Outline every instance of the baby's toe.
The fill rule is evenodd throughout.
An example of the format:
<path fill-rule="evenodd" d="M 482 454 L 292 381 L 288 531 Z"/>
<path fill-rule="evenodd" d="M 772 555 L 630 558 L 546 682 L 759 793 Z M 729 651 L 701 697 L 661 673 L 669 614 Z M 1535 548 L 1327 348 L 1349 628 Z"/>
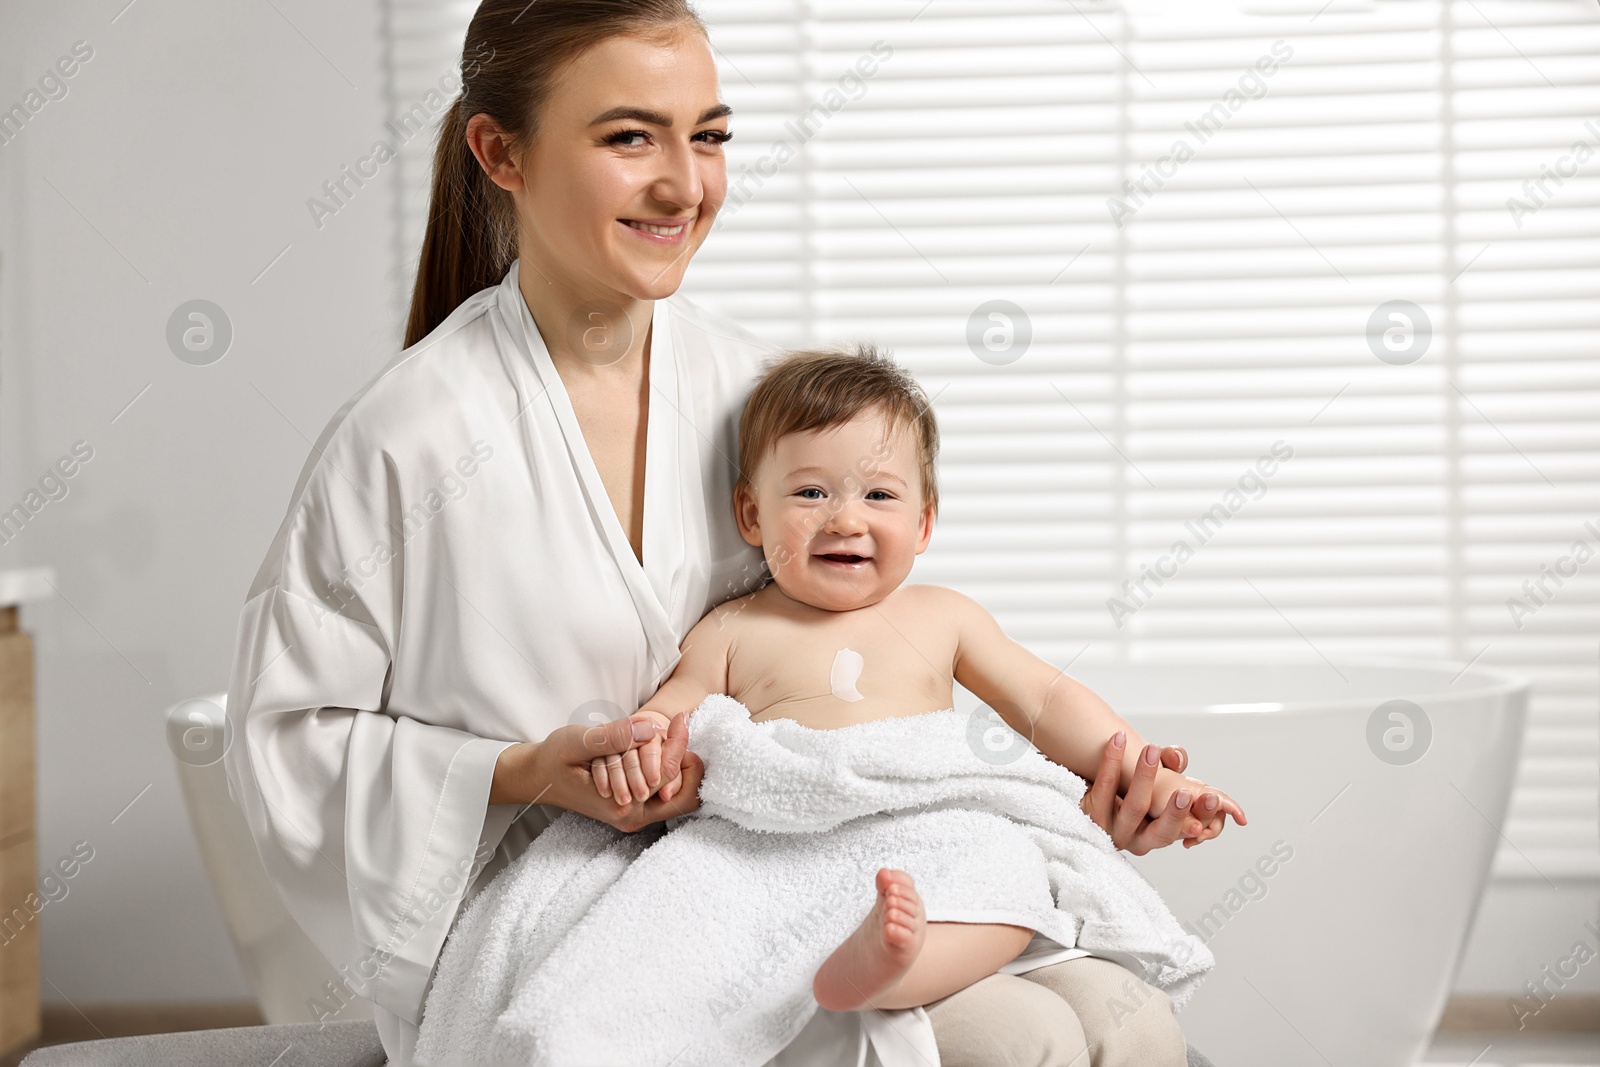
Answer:
<path fill-rule="evenodd" d="M 887 893 L 892 889 L 914 894 L 915 890 L 913 877 L 907 872 L 899 869 L 883 868 L 880 873 L 879 880 L 879 889 Z"/>

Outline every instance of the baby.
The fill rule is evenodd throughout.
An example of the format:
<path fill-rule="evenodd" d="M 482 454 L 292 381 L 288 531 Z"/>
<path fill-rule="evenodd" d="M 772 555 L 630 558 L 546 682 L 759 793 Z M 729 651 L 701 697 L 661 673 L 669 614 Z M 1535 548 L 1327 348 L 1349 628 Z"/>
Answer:
<path fill-rule="evenodd" d="M 676 670 L 637 714 L 665 729 L 675 715 L 695 709 L 709 693 L 725 693 L 747 706 L 753 722 L 786 717 L 817 731 L 951 708 L 954 681 L 966 687 L 1047 758 L 1087 779 L 1096 773 L 1107 737 L 1126 730 L 1118 793 L 1129 786 L 1139 761 L 1156 753 L 1094 693 L 1004 634 L 986 609 L 959 592 L 939 586 L 902 584 L 929 542 L 938 502 L 934 468 L 939 434 L 924 392 L 911 376 L 868 344 L 853 350 L 793 352 L 770 368 L 749 398 L 740 431 L 741 467 L 732 502 L 742 536 L 763 550 L 773 580 L 758 590 L 715 607 L 686 635 Z M 926 921 L 916 886 L 905 871 L 880 867 L 875 876 L 877 899 L 872 911 L 817 971 L 812 988 L 818 1004 L 831 1010 L 915 1007 L 933 1002 L 994 973 L 1025 950 L 1035 931 L 1015 925 Z M 1198 804 L 1203 785 L 1163 766 L 1156 771 L 1150 811 L 1156 814 L 1194 802 L 1187 836 L 1213 836 L 1228 812 L 1243 824 L 1243 810 L 1222 792 L 1214 815 Z M 590 768 L 599 793 L 624 803 L 641 795 L 637 747 L 623 756 L 601 757 Z M 660 791 L 667 800 L 681 777 Z"/>

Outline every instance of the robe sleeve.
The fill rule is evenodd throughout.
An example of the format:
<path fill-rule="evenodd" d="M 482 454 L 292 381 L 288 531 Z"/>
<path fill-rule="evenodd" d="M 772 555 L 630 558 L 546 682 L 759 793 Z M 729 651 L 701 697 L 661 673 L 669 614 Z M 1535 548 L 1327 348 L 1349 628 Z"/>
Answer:
<path fill-rule="evenodd" d="M 418 1023 L 427 982 L 465 893 L 516 815 L 516 805 L 487 805 L 495 762 L 511 741 L 483 738 L 462 727 L 471 709 L 411 709 L 408 716 L 388 707 L 393 650 L 398 646 L 408 562 L 399 523 L 406 472 L 352 413 L 359 395 L 336 414 L 308 459 L 290 506 L 240 614 L 226 710 L 232 736 L 224 755 L 231 793 L 243 810 L 267 874 L 288 909 L 352 990 L 401 1017 Z"/>

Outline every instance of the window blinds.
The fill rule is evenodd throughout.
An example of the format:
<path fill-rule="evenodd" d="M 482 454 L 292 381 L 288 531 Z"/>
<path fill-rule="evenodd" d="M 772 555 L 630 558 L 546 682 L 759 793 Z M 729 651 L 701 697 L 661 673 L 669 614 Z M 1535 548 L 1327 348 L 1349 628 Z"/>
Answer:
<path fill-rule="evenodd" d="M 384 130 L 385 140 L 394 148 L 395 218 L 391 284 L 397 337 L 403 336 L 425 227 L 431 184 L 433 154 L 445 105 L 453 104 L 460 91 L 462 49 L 466 30 L 477 5 L 476 0 L 383 0 L 380 5 L 386 104 L 391 117 Z"/>
<path fill-rule="evenodd" d="M 943 433 L 941 522 L 916 579 L 959 587 L 988 605 L 1011 634 L 1052 660 L 1416 656 L 1501 666 L 1534 679 L 1529 728 L 1495 876 L 1510 879 L 1600 877 L 1600 267 L 1600 8 L 1576 0 L 1114 4 L 1082 0 L 699 0 L 713 31 L 724 97 L 732 106 L 728 204 L 690 271 L 684 292 L 783 345 L 872 337 L 894 350 L 932 393 Z M 393 4 L 396 100 L 405 103 L 452 63 L 473 4 Z M 421 233 L 428 155 L 401 156 L 400 276 L 408 286 Z"/>

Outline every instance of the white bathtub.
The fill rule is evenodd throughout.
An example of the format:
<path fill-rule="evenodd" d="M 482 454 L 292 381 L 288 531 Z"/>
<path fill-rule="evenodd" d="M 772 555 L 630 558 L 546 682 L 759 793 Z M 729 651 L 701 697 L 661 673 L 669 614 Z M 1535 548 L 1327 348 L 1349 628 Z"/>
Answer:
<path fill-rule="evenodd" d="M 1190 773 L 1231 793 L 1246 810 L 1249 826 L 1232 825 L 1216 840 L 1186 851 L 1179 844 L 1133 860 L 1185 924 L 1206 939 L 1218 962 L 1180 1018 L 1188 1039 L 1223 1067 L 1284 1067 L 1298 1064 L 1361 1067 L 1411 1067 L 1427 1046 L 1447 999 L 1497 844 L 1521 744 L 1528 683 L 1491 670 L 1440 662 L 1364 660 L 1330 666 L 1160 665 L 1073 668 L 1072 675 L 1099 693 L 1152 743 L 1184 745 L 1191 755 Z M 1384 761 L 1369 746 L 1368 723 L 1376 707 L 1397 698 L 1415 703 L 1431 722 L 1432 736 L 1422 757 L 1404 765 Z M 1406 751 L 1404 734 L 1391 734 L 1393 760 L 1419 752 L 1419 731 Z"/>

